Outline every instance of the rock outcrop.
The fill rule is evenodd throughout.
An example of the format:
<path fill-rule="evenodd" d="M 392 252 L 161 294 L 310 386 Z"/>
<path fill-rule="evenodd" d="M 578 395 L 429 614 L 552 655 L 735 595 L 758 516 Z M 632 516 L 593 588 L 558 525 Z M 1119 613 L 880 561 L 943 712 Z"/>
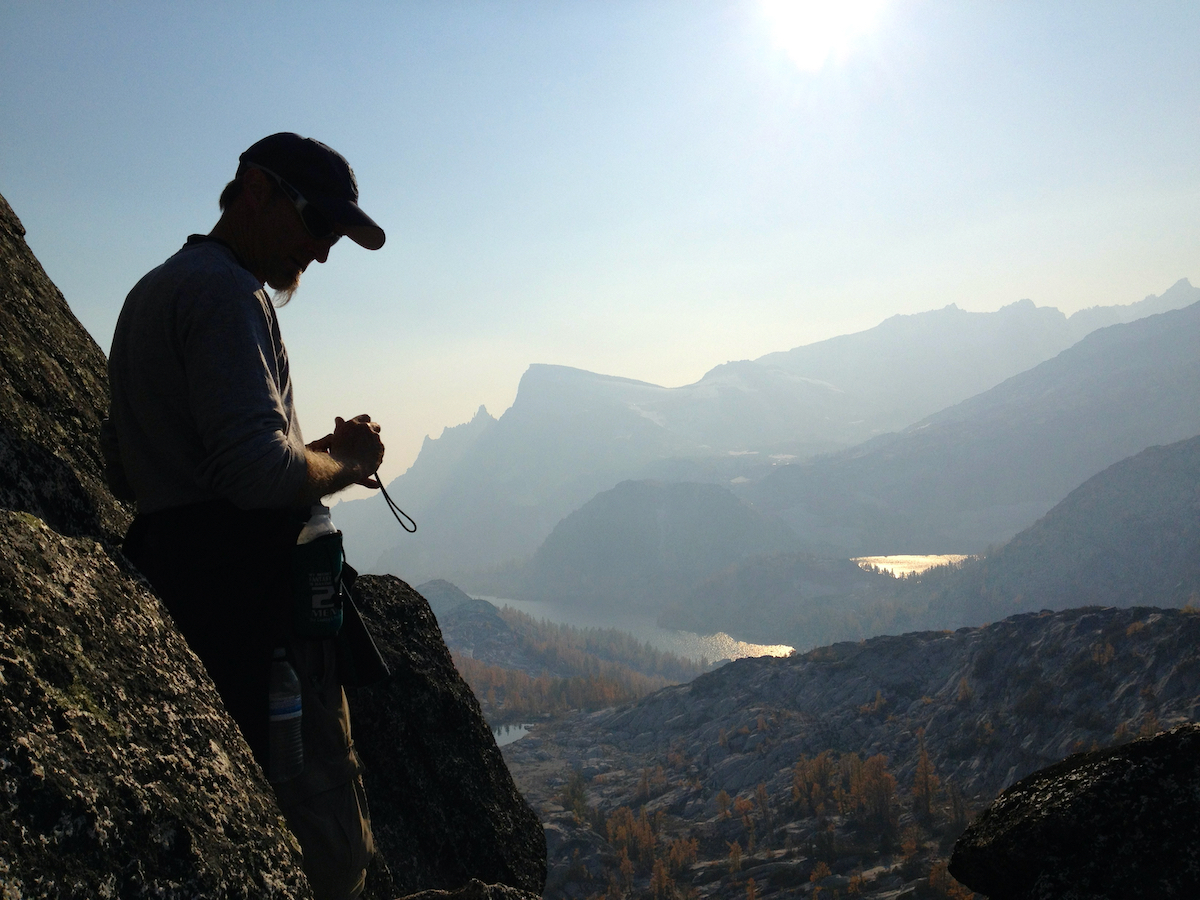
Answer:
<path fill-rule="evenodd" d="M 113 541 L 122 537 L 131 517 L 128 511 L 110 495 L 105 485 L 103 462 L 97 438 L 99 424 L 108 410 L 106 361 L 103 353 L 76 318 L 23 239 L 24 228 L 6 200 L 0 196 L 0 343 L 0 508 L 26 511 L 38 516 L 59 533 L 70 536 L 90 535 Z"/>
<path fill-rule="evenodd" d="M 0 828 L 0 892 L 6 897 L 87 898 L 310 897 L 300 866 L 300 850 L 281 818 L 270 788 L 204 670 L 144 583 L 112 559 L 94 540 L 65 538 L 31 515 L 0 510 Z"/>
<path fill-rule="evenodd" d="M 956 844 L 949 870 L 959 881 L 993 900 L 1096 900 L 1135 897 L 1197 897 L 1200 890 L 1200 726 L 1184 725 L 1163 734 L 1111 749 L 1079 754 L 1027 777 L 1007 790 L 972 824 Z"/>
<path fill-rule="evenodd" d="M 0 566 L 0 894 L 7 898 L 305 898 L 311 896 L 300 866 L 300 850 L 279 812 L 272 791 L 203 668 L 147 585 L 116 548 L 131 515 L 105 488 L 97 428 L 108 407 L 105 359 L 24 243 L 21 223 L 0 197 Z M 372 865 L 371 900 L 419 891 L 452 889 L 451 897 L 507 900 L 539 894 L 545 866 L 544 841 L 536 819 L 514 788 L 475 700 L 452 666 L 427 604 L 401 581 L 364 579 L 367 614 L 375 619 L 396 679 L 357 695 L 356 736 L 369 765 L 374 817 L 384 860 L 393 862 L 395 891 L 384 863 Z"/>
<path fill-rule="evenodd" d="M 365 780 L 379 850 L 389 865 L 398 893 L 461 887 L 465 873 L 484 882 L 509 885 L 540 895 L 546 879 L 546 843 L 538 818 L 519 793 L 471 691 L 455 668 L 427 601 L 407 584 L 392 576 L 364 576 L 357 582 L 363 601 L 363 616 L 393 674 L 380 685 L 349 690 L 356 744 L 367 771 Z"/>

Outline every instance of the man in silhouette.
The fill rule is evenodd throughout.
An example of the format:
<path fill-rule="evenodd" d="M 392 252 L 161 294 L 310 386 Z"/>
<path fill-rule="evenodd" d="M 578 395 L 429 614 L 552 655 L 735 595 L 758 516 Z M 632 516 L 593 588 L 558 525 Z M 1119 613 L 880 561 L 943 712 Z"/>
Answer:
<path fill-rule="evenodd" d="M 288 359 L 267 285 L 275 290 L 275 305 L 288 302 L 308 265 L 323 262 L 343 235 L 371 251 L 384 245 L 384 231 L 359 208 L 356 178 L 346 160 L 324 143 L 282 132 L 259 141 L 242 154 L 235 177 L 220 195 L 221 218 L 208 235 L 192 235 L 178 252 L 141 279 L 126 298 L 114 335 L 109 365 L 113 404 L 102 434 L 111 485 L 118 496 L 137 502 L 137 515 L 126 537 L 125 552 L 150 581 L 211 676 L 260 765 L 268 769 L 268 688 L 273 648 L 284 647 L 302 682 L 303 775 L 274 785 L 282 809 L 301 844 L 310 881 L 320 900 L 360 894 L 372 840 L 339 669 L 346 661 L 337 641 L 299 638 L 292 629 L 292 554 L 313 503 L 352 484 L 379 487 L 374 477 L 385 453 L 377 425 L 366 415 L 336 420 L 333 432 L 305 445 L 296 414 Z M 346 623 L 362 628 L 355 614 Z"/>

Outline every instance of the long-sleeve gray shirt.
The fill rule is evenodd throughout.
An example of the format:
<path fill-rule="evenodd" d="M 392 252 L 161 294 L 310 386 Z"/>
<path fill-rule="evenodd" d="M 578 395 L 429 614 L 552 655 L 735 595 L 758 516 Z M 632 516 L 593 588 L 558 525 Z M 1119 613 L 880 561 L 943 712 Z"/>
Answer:
<path fill-rule="evenodd" d="M 224 244 L 193 235 L 180 251 L 142 278 L 128 296 L 116 326 L 109 363 L 112 403 L 103 443 L 137 498 L 139 514 L 215 499 L 225 499 L 244 509 L 294 506 L 307 474 L 305 448 L 294 405 L 288 362 L 273 306 L 259 282 Z"/>

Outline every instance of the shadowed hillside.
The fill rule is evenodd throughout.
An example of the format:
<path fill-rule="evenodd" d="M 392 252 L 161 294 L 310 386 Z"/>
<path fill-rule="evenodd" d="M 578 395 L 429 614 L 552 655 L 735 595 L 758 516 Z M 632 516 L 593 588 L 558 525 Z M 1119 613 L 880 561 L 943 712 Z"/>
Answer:
<path fill-rule="evenodd" d="M 884 436 L 839 454 L 780 469 L 741 492 L 760 507 L 778 513 L 795 529 L 803 549 L 823 554 L 849 556 L 906 553 L 978 553 L 1009 538 L 1045 513 L 1072 489 L 1106 467 L 1149 446 L 1181 440 L 1200 432 L 1200 353 L 1200 303 L 1190 307 L 1097 331 L 1051 360 L 896 434 Z"/>
<path fill-rule="evenodd" d="M 1039 609 L 1064 609 L 1081 605 L 1132 606 L 1151 604 L 1162 606 L 1200 605 L 1200 436 L 1168 446 L 1153 447 L 1114 465 L 1085 482 L 1045 516 L 988 557 L 970 563 L 936 583 L 926 620 L 947 627 L 978 624 L 1016 612 Z"/>
<path fill-rule="evenodd" d="M 863 571 L 849 560 L 820 559 L 794 554 L 748 559 L 717 573 L 699 585 L 659 619 L 664 626 L 706 632 L 721 629 L 746 641 L 785 641 L 801 649 L 830 641 L 858 639 L 881 633 L 899 633 L 919 627 L 940 628 L 977 625 L 1015 613 L 1101 604 L 1115 607 L 1200 605 L 1200 436 L 1163 447 L 1153 447 L 1113 465 L 1086 481 L 1037 522 L 990 554 L 901 579 Z"/>
<path fill-rule="evenodd" d="M 516 593 L 523 599 L 553 601 L 559 604 L 626 612 L 634 611 L 654 614 L 713 572 L 748 556 L 780 552 L 794 547 L 794 537 L 785 524 L 759 513 L 720 486 L 691 483 L 625 482 L 599 495 L 560 522 L 526 566 L 514 576 Z"/>

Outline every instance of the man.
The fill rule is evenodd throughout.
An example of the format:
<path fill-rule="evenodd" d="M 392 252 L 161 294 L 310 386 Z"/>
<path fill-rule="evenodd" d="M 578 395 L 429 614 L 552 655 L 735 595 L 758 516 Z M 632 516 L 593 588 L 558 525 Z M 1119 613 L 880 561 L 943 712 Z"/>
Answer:
<path fill-rule="evenodd" d="M 242 154 L 236 175 L 220 195 L 221 219 L 208 235 L 191 235 L 182 249 L 139 281 L 127 297 L 114 334 L 109 363 L 112 405 L 102 436 L 114 493 L 137 502 L 137 516 L 125 540 L 125 552 L 150 581 L 203 663 L 263 769 L 268 765 L 268 689 L 273 649 L 283 646 L 302 683 L 304 771 L 300 777 L 274 785 L 281 807 L 304 852 L 306 872 L 319 900 L 357 896 L 361 892 L 372 842 L 339 668 L 364 668 L 362 659 L 347 659 L 344 640 L 305 640 L 291 631 L 292 553 L 311 504 L 352 484 L 379 487 L 374 477 L 385 454 L 378 427 L 366 414 L 336 422 L 333 432 L 305 446 L 295 410 L 287 356 L 265 284 L 275 289 L 279 305 L 291 298 L 309 264 L 323 262 L 342 235 L 373 251 L 384 244 L 384 231 L 358 207 L 357 180 L 345 159 L 325 144 L 282 132 L 259 141 Z M 363 627 L 350 607 L 343 632 Z"/>

